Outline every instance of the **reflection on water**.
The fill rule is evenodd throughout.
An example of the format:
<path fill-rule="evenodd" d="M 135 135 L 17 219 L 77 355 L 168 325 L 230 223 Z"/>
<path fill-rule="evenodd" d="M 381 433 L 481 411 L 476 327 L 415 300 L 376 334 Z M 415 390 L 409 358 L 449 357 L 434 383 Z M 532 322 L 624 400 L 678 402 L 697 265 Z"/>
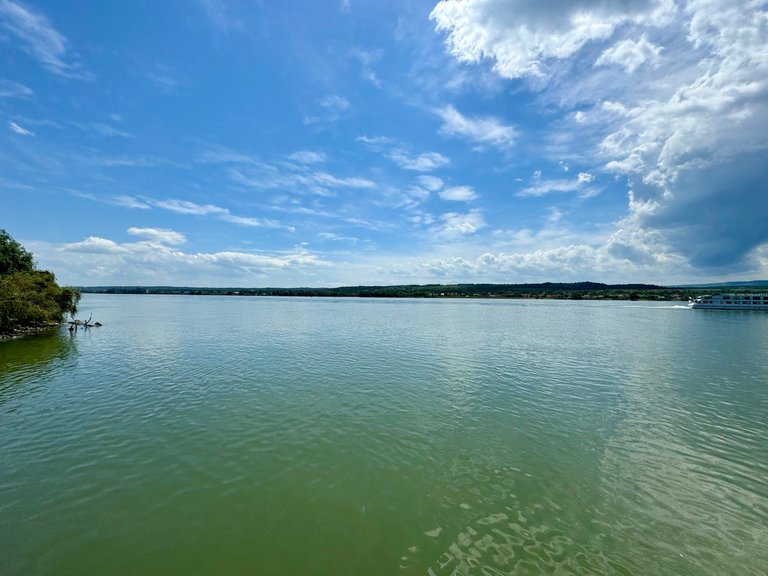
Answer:
<path fill-rule="evenodd" d="M 68 333 L 61 329 L 57 328 L 46 332 L 21 338 L 0 341 L 0 405 L 23 395 L 31 393 L 43 386 L 45 381 L 45 375 L 57 370 L 61 365 L 66 363 L 76 349 L 77 344 L 75 339 L 69 337 Z"/>
<path fill-rule="evenodd" d="M 106 325 L 98 331 L 40 341 L 0 343 L 0 463 L 0 553 L 10 574 L 201 574 L 220 573 L 422 575 L 566 573 L 581 574 L 763 574 L 768 561 L 768 401 L 768 347 L 768 315 L 705 314 L 664 304 L 639 306 L 610 303 L 85 296 L 82 306 Z"/>

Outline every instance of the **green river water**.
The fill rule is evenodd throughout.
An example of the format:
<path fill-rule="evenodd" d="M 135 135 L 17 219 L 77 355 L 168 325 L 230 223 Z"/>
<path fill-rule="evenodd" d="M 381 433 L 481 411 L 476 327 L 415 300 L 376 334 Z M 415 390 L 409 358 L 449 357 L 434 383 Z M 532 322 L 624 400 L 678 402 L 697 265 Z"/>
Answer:
<path fill-rule="evenodd" d="M 536 574 L 763 575 L 768 574 L 768 313 L 690 310 L 672 303 L 132 296 L 84 295 L 79 316 L 100 321 L 105 326 L 71 334 L 66 331 L 0 343 L 0 575 L 177 575 L 216 574 L 324 575 L 462 575 Z"/>

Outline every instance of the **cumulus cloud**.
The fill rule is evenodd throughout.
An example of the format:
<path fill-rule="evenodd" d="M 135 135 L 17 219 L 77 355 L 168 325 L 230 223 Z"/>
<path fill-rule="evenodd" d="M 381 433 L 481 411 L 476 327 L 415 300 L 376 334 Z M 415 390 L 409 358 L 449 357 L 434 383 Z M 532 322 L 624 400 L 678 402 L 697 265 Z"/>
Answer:
<path fill-rule="evenodd" d="M 180 245 L 186 243 L 186 237 L 181 233 L 168 229 L 131 227 L 126 231 L 131 235 L 142 237 L 154 242 L 172 245 Z"/>
<path fill-rule="evenodd" d="M 596 66 L 615 64 L 623 67 L 629 75 L 646 62 L 657 66 L 662 48 L 651 43 L 644 35 L 639 40 L 625 39 L 617 43 L 604 51 L 595 62 Z"/>
<path fill-rule="evenodd" d="M 119 254 L 129 252 L 126 248 L 111 240 L 95 236 L 90 236 L 81 241 L 72 243 L 68 243 L 61 246 L 60 250 L 67 252 L 76 252 L 90 254 Z"/>
<path fill-rule="evenodd" d="M 444 185 L 444 181 L 440 178 L 436 176 L 428 175 L 420 175 L 417 179 L 419 185 L 429 191 L 433 192 L 441 189 Z"/>
<path fill-rule="evenodd" d="M 488 116 L 476 117 L 469 117 L 462 114 L 451 105 L 436 110 L 437 115 L 441 117 L 443 121 L 440 131 L 445 135 L 466 137 L 472 141 L 482 145 L 490 145 L 502 149 L 508 148 L 513 145 L 518 133 L 514 127 L 506 125 L 496 118 Z"/>
<path fill-rule="evenodd" d="M 537 2 L 528 0 L 441 0 L 430 14 L 439 30 L 447 33 L 446 41 L 449 51 L 461 61 L 474 63 L 490 58 L 496 71 L 502 76 L 510 79 L 528 76 L 546 76 L 548 61 L 571 58 L 590 41 L 608 40 L 619 26 L 632 24 L 650 26 L 664 25 L 670 21 L 676 12 L 673 0 L 626 0 L 614 2 L 605 2 L 598 0 L 570 0 L 551 2 Z"/>
<path fill-rule="evenodd" d="M 230 281 L 247 282 L 266 277 L 282 278 L 281 274 L 306 274 L 317 268 L 331 266 L 329 262 L 302 246 L 283 252 L 265 253 L 228 250 L 215 252 L 186 252 L 177 248 L 175 244 L 167 239 L 180 240 L 171 235 L 163 238 L 162 229 L 158 235 L 148 229 L 135 228 L 131 233 L 148 239 L 135 242 L 118 243 L 110 239 L 94 236 L 88 237 L 81 241 L 59 245 L 35 245 L 35 251 L 47 262 L 57 263 L 56 267 L 81 277 L 91 278 L 96 282 L 119 283 L 123 275 L 130 270 L 132 280 L 146 283 L 167 282 L 183 283 L 207 277 L 221 283 L 222 277 Z"/>
<path fill-rule="evenodd" d="M 453 237 L 473 234 L 486 226 L 482 213 L 478 208 L 467 213 L 460 213 L 452 212 L 444 214 L 440 216 L 441 224 L 439 230 L 439 235 L 447 237 Z"/>
<path fill-rule="evenodd" d="M 469 63 L 489 62 L 502 78 L 522 78 L 544 104 L 558 103 L 573 121 L 571 125 L 558 125 L 557 139 L 578 144 L 577 152 L 627 180 L 629 187 L 627 211 L 605 251 L 641 265 L 681 259 L 703 271 L 759 271 L 759 257 L 768 241 L 768 204 L 765 200 L 764 183 L 767 179 L 768 123 L 768 14 L 762 1 L 734 3 L 728 0 L 672 0 L 533 2 L 525 0 L 443 0 L 431 12 L 437 29 L 445 33 L 446 48 L 460 60 Z M 532 196 L 576 190 L 578 184 L 589 185 L 584 176 L 581 180 L 537 181 L 520 193 Z"/>

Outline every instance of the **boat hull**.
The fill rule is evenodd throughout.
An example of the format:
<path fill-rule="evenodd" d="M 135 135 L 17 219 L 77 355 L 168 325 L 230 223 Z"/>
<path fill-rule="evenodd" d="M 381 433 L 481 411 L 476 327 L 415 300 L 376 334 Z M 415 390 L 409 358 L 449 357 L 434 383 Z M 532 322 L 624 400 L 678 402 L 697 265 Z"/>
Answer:
<path fill-rule="evenodd" d="M 698 309 L 733 310 L 768 310 L 768 295 L 764 294 L 716 294 L 702 296 L 692 299 L 689 304 L 691 308 Z"/>

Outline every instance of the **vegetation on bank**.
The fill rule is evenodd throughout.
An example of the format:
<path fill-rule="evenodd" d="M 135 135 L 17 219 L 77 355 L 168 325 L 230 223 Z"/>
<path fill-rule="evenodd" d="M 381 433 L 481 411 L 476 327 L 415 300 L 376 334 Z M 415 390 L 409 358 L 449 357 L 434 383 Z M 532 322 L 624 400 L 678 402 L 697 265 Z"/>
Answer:
<path fill-rule="evenodd" d="M 62 322 L 67 314 L 75 314 L 80 297 L 80 292 L 72 288 L 58 286 L 53 273 L 35 269 L 33 255 L 17 242 L 4 230 L 0 230 L 0 335 L 5 336 L 31 331 Z"/>
<path fill-rule="evenodd" d="M 665 287 L 645 284 L 619 284 L 613 285 L 591 282 L 572 283 L 508 284 L 484 284 L 371 286 L 353 286 L 329 288 L 217 288 L 154 286 L 108 286 L 79 288 L 82 292 L 120 294 L 214 295 L 261 296 L 338 297 L 425 298 L 516 298 L 590 300 L 678 300 L 687 301 L 688 297 L 701 294 L 703 290 Z"/>

